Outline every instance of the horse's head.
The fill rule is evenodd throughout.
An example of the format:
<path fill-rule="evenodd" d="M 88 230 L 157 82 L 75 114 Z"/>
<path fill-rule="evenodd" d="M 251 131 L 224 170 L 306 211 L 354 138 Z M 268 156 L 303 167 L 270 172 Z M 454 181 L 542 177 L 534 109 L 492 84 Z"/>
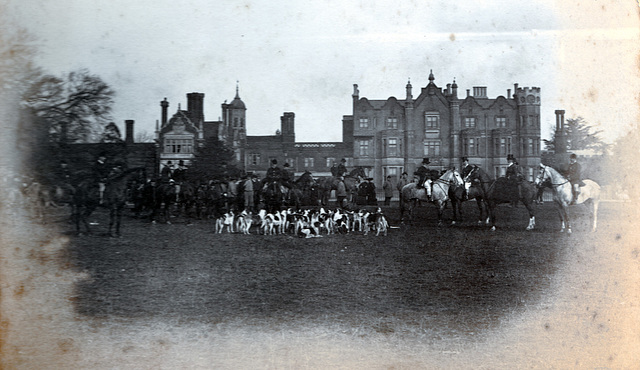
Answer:
<path fill-rule="evenodd" d="M 363 178 L 366 177 L 365 170 L 364 172 L 364 168 L 360 167 L 357 167 L 353 169 L 349 174 L 350 177 L 359 177 Z"/>
<path fill-rule="evenodd" d="M 446 181 L 451 185 L 458 186 L 462 185 L 464 181 L 463 180 L 460 174 L 454 169 L 450 169 L 445 172 L 440 178 L 442 180 Z"/>
<path fill-rule="evenodd" d="M 550 175 L 551 175 L 549 167 L 544 165 L 545 164 L 540 163 L 539 168 L 539 172 L 535 180 L 535 185 L 539 186 L 545 182 L 551 181 L 550 180 Z"/>

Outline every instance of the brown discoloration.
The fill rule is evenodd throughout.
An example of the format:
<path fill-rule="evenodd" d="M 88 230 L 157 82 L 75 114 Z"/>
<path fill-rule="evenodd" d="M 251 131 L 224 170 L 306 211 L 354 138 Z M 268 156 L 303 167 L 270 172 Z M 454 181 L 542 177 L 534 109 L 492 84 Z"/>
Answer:
<path fill-rule="evenodd" d="M 67 339 L 58 340 L 57 345 L 60 352 L 65 353 L 69 352 L 74 346 L 74 340 L 71 338 L 65 338 Z"/>
<path fill-rule="evenodd" d="M 450 41 L 455 41 L 456 39 L 456 37 L 454 33 L 451 33 L 449 37 Z"/>

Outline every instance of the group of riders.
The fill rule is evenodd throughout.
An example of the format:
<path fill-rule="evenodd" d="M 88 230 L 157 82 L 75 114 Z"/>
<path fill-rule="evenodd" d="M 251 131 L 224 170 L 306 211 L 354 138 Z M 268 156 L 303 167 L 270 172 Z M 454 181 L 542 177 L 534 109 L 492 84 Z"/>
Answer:
<path fill-rule="evenodd" d="M 237 197 L 237 208 L 256 210 L 261 200 L 260 193 L 267 192 L 270 186 L 279 187 L 282 194 L 288 193 L 295 187 L 305 189 L 312 186 L 315 179 L 306 173 L 308 181 L 300 183 L 304 175 L 296 181 L 289 163 L 285 163 L 283 168 L 279 168 L 277 160 L 273 158 L 262 181 L 257 174 L 249 173 L 237 179 L 214 180 L 207 182 L 209 186 L 223 186 L 222 192 Z M 101 152 L 91 167 L 91 175 L 98 190 L 100 203 L 104 203 L 104 191 L 110 179 L 116 177 L 125 170 L 125 161 L 117 160 L 110 164 L 106 153 Z M 141 190 L 144 186 L 162 184 L 175 188 L 175 194 L 180 194 L 180 188 L 187 180 L 188 168 L 181 159 L 175 169 L 170 161 L 161 169 L 159 180 L 144 179 L 144 183 L 138 184 Z M 429 158 L 424 158 L 415 172 L 413 180 L 408 179 L 408 175 L 405 171 L 398 181 L 396 188 L 400 191 L 402 187 L 411 182 L 416 182 L 416 188 L 423 188 L 428 185 L 428 180 L 435 181 L 441 172 L 429 168 Z M 343 207 L 349 194 L 344 180 L 348 173 L 345 158 L 331 167 L 331 175 L 336 180 L 334 188 L 338 206 Z M 506 181 L 511 184 L 513 190 L 518 192 L 518 197 L 522 197 L 522 184 L 525 178 L 521 168 L 513 155 L 509 154 L 507 158 L 508 164 L 505 175 Z M 358 178 L 354 196 L 360 199 L 359 204 L 376 204 L 376 188 L 371 177 Z M 575 203 L 581 182 L 581 168 L 576 156 L 572 153 L 566 175 L 571 184 Z M 72 179 L 74 175 L 67 162 L 62 160 L 56 174 L 56 185 L 67 191 L 73 191 Z M 461 157 L 461 178 L 466 179 L 475 166 L 471 165 L 467 157 Z M 391 178 L 387 177 L 384 184 L 385 204 L 391 199 L 393 189 L 391 183 Z M 471 182 L 466 182 L 463 198 L 465 200 Z"/>

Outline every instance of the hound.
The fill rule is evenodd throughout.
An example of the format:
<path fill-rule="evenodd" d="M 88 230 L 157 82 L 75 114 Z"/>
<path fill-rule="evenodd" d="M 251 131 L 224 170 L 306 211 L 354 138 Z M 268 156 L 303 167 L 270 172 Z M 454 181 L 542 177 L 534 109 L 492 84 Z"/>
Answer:
<path fill-rule="evenodd" d="M 251 213 L 244 210 L 242 213 L 237 216 L 236 221 L 236 230 L 242 233 L 243 234 L 250 234 L 250 228 L 253 221 L 253 219 Z"/>
<path fill-rule="evenodd" d="M 234 215 L 232 211 L 226 213 L 222 216 L 216 219 L 216 225 L 215 227 L 216 233 L 221 233 L 226 229 L 229 233 L 233 233 L 234 231 Z"/>

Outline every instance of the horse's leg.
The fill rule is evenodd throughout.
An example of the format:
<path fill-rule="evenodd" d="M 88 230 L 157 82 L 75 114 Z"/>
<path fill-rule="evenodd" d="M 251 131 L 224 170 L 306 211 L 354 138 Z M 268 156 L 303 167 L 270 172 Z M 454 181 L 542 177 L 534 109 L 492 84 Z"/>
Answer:
<path fill-rule="evenodd" d="M 533 201 L 526 202 L 522 201 L 525 206 L 529 214 L 530 220 L 529 218 L 529 223 L 526 229 L 527 230 L 533 230 L 535 227 L 535 216 L 532 205 Z"/>
<path fill-rule="evenodd" d="M 119 205 L 116 210 L 116 236 L 119 237 L 121 236 L 120 229 L 122 216 L 124 205 L 124 204 L 120 205 Z"/>
<path fill-rule="evenodd" d="M 559 218 L 560 218 L 561 226 L 560 232 L 563 233 L 565 230 L 567 225 L 566 220 L 566 210 L 562 203 L 562 201 L 556 201 L 556 205 L 558 210 Z"/>
<path fill-rule="evenodd" d="M 483 207 L 481 198 L 476 198 L 477 208 L 478 206 L 479 215 L 478 224 L 481 225 L 483 221 Z"/>
<path fill-rule="evenodd" d="M 438 212 L 438 226 L 442 226 L 443 222 L 443 218 L 444 210 L 446 206 L 446 201 L 437 200 L 435 204 L 437 208 Z"/>
<path fill-rule="evenodd" d="M 109 223 L 108 236 L 112 237 L 113 236 L 112 231 L 114 224 L 117 205 L 112 205 L 110 208 L 110 219 Z"/>
<path fill-rule="evenodd" d="M 491 231 L 495 231 L 496 229 L 495 223 L 496 221 L 495 213 L 496 203 L 492 201 L 486 203 L 489 211 L 489 218 L 491 226 Z"/>
<path fill-rule="evenodd" d="M 597 228 L 597 216 L 599 204 L 599 200 L 597 199 L 593 199 L 592 210 L 593 224 L 592 228 L 592 232 L 596 232 Z"/>

